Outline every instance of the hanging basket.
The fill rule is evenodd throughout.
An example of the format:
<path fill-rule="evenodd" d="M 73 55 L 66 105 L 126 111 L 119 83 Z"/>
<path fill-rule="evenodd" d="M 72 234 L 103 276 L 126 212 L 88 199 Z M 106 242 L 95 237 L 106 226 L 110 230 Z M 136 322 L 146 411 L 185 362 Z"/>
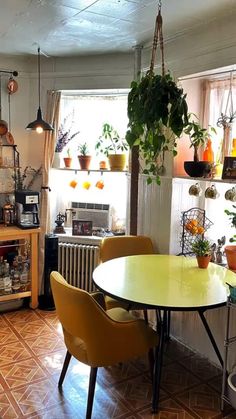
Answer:
<path fill-rule="evenodd" d="M 154 177 L 157 183 L 160 184 L 160 172 L 163 173 L 165 151 L 169 151 L 176 155 L 176 139 L 180 137 L 184 128 L 188 122 L 188 110 L 186 100 L 186 96 L 181 88 L 176 85 L 169 73 L 165 73 L 164 56 L 164 47 L 162 29 L 162 20 L 160 2 L 156 20 L 152 50 L 150 67 L 145 76 L 139 81 L 133 81 L 131 84 L 131 90 L 128 96 L 128 115 L 129 121 L 126 139 L 131 148 L 135 145 L 139 145 L 139 151 L 143 158 L 144 166 L 143 173 L 148 175 L 147 182 L 151 183 Z M 154 66 L 158 45 L 160 46 L 162 75 L 154 75 Z"/>

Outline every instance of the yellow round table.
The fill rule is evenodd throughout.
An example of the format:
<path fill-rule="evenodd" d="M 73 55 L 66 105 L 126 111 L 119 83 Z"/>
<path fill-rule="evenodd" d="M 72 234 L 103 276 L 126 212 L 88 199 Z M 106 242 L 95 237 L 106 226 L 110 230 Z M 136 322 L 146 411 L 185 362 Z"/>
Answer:
<path fill-rule="evenodd" d="M 223 364 L 222 358 L 204 314 L 205 310 L 216 308 L 225 305 L 229 291 L 228 287 L 226 283 L 236 286 L 236 274 L 224 267 L 210 263 L 207 269 L 199 269 L 195 257 L 189 257 L 169 255 L 158 255 L 145 255 L 129 256 L 110 260 L 98 266 L 93 273 L 93 280 L 98 289 L 110 296 L 136 305 L 140 303 L 140 308 L 151 308 L 156 310 L 157 314 L 157 319 L 161 312 L 159 333 L 160 335 L 160 343 L 157 349 L 153 385 L 153 400 L 152 402 L 153 412 L 157 412 L 158 408 L 159 394 L 164 340 L 168 324 L 167 320 L 169 311 L 197 311 L 201 319 L 215 351 L 221 364 Z"/>

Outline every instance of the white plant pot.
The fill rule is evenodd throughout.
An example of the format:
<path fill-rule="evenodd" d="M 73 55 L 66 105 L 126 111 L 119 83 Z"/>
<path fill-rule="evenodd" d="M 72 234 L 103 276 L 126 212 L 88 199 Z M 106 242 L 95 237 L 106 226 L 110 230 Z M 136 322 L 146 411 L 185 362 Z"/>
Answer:
<path fill-rule="evenodd" d="M 236 371 L 233 371 L 228 377 L 228 383 L 227 390 L 229 400 L 232 406 L 232 407 L 236 409 Z"/>
<path fill-rule="evenodd" d="M 62 161 L 61 154 L 60 152 L 55 152 L 54 157 L 54 158 L 52 166 L 54 168 L 61 168 Z"/>

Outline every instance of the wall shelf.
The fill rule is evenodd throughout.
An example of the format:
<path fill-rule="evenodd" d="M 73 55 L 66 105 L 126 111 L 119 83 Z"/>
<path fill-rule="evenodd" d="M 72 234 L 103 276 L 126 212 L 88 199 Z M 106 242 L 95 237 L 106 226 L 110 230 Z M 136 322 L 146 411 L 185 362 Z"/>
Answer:
<path fill-rule="evenodd" d="M 86 172 L 88 173 L 93 172 L 97 172 L 102 174 L 105 173 L 128 173 L 128 170 L 112 170 L 112 171 L 108 169 L 93 169 L 85 170 L 74 168 L 51 168 L 55 170 L 66 171 L 70 171 L 75 173 L 76 175 L 78 171 L 79 172 Z"/>
<path fill-rule="evenodd" d="M 177 175 L 172 178 L 174 179 L 180 179 L 187 180 L 195 182 L 195 181 L 198 182 L 202 181 L 206 182 L 219 183 L 230 183 L 234 184 L 236 183 L 236 179 L 229 179 L 211 178 L 205 178 L 201 177 L 201 178 L 185 176 L 183 175 Z"/>

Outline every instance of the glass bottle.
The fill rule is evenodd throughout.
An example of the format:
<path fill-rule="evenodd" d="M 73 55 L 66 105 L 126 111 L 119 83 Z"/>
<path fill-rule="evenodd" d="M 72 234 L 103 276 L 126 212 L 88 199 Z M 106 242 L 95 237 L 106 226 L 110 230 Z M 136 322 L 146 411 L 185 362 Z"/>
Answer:
<path fill-rule="evenodd" d="M 3 166 L 3 153 L 2 140 L 0 143 L 0 166 Z"/>
<path fill-rule="evenodd" d="M 232 157 L 236 157 L 236 138 L 233 138 L 232 142 L 232 146 L 231 155 Z"/>
<path fill-rule="evenodd" d="M 9 263 L 6 261 L 4 261 L 4 273 L 3 277 L 4 285 L 4 294 L 10 294 L 12 290 L 12 282 L 10 276 L 10 272 Z"/>
<path fill-rule="evenodd" d="M 206 147 L 203 153 L 203 161 L 207 161 L 211 163 L 215 162 L 214 161 L 214 153 L 212 147 L 212 141 L 209 139 L 208 139 Z"/>
<path fill-rule="evenodd" d="M 3 295 L 4 293 L 4 267 L 3 256 L 1 256 L 0 259 L 0 295 Z"/>
<path fill-rule="evenodd" d="M 28 263 L 23 263 L 23 268 L 20 276 L 20 280 L 21 284 L 27 284 L 29 281 L 29 267 Z"/>

